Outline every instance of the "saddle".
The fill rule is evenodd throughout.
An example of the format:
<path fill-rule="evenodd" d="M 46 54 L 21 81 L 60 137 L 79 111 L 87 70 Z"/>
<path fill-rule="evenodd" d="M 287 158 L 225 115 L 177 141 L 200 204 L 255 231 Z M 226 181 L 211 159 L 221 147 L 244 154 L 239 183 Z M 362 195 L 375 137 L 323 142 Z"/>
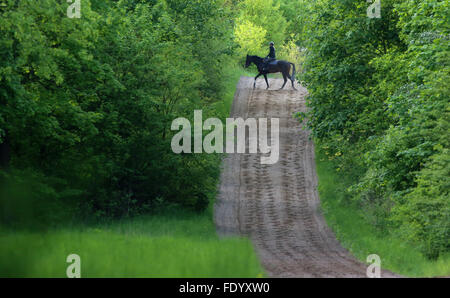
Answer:
<path fill-rule="evenodd" d="M 278 61 L 279 60 L 277 60 L 273 58 L 268 58 L 264 59 L 264 61 L 262 69 L 263 72 L 267 72 L 270 68 L 271 64 L 273 66 L 275 66 Z"/>
<path fill-rule="evenodd" d="M 269 58 L 264 61 L 265 65 L 275 65 L 278 61 L 278 60 L 271 58 Z"/>

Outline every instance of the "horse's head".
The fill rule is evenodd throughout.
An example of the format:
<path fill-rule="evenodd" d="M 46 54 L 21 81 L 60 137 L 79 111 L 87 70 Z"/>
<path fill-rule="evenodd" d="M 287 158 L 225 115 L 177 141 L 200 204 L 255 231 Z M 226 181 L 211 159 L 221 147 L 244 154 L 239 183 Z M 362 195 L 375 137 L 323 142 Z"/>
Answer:
<path fill-rule="evenodd" d="M 250 66 L 251 62 L 250 56 L 248 54 L 246 58 L 245 68 L 248 68 Z"/>

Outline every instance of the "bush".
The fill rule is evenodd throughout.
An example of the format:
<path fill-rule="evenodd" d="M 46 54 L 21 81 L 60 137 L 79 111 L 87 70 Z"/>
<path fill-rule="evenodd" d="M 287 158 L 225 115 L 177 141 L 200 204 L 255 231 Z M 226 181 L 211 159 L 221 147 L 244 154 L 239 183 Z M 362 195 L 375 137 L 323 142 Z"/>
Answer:
<path fill-rule="evenodd" d="M 447 181 L 449 162 L 444 153 L 449 151 L 448 135 L 450 118 L 448 114 L 450 93 L 446 82 L 450 81 L 449 64 L 449 27 L 446 21 L 449 7 L 446 1 L 431 0 L 423 1 L 410 0 L 399 3 L 392 1 L 383 1 L 381 19 L 371 19 L 366 16 L 366 4 L 349 1 L 321 1 L 308 8 L 310 20 L 301 22 L 310 38 L 305 40 L 308 48 L 304 66 L 303 79 L 308 83 L 310 95 L 308 99 L 309 111 L 300 117 L 308 117 L 308 125 L 324 147 L 330 159 L 335 159 L 343 171 L 357 167 L 351 171 L 355 176 L 356 183 L 349 189 L 353 198 L 365 212 L 373 225 L 385 232 L 391 232 L 415 243 L 429 258 L 435 258 L 441 253 L 448 251 L 448 209 L 450 205 Z"/>
<path fill-rule="evenodd" d="M 66 16 L 67 3 L 55 0 L 10 2 L 0 8 L 0 39 L 2 59 L 0 63 L 0 139 L 2 149 L 8 145 L 11 156 L 2 166 L 20 180 L 20 173 L 27 171 L 38 173 L 41 193 L 32 195 L 44 200 L 58 201 L 70 191 L 76 213 L 88 217 L 94 214 L 99 218 L 127 216 L 150 210 L 162 200 L 166 204 L 177 204 L 181 207 L 203 210 L 214 192 L 218 174 L 218 157 L 177 155 L 170 151 L 170 122 L 177 117 L 191 117 L 193 109 L 205 109 L 205 114 L 214 114 L 208 106 L 222 96 L 224 87 L 219 83 L 225 62 L 229 65 L 235 61 L 231 51 L 233 26 L 229 20 L 232 13 L 222 0 L 212 1 L 115 1 L 107 3 L 95 0 L 83 2 L 81 19 L 71 19 Z"/>

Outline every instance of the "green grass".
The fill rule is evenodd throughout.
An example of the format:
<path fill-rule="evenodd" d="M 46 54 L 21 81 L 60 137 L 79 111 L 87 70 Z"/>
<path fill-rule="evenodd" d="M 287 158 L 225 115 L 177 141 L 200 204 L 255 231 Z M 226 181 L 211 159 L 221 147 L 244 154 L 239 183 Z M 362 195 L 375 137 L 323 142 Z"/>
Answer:
<path fill-rule="evenodd" d="M 345 190 L 350 178 L 340 173 L 336 172 L 332 162 L 316 148 L 316 162 L 319 181 L 319 193 L 321 202 L 321 206 L 327 222 L 332 229 L 343 246 L 352 252 L 352 254 L 360 260 L 366 262 L 367 255 L 374 254 L 378 254 L 381 259 L 381 267 L 399 274 L 410 277 L 419 277 L 450 276 L 450 254 L 442 255 L 437 261 L 430 261 L 423 256 L 418 249 L 392 235 L 381 233 L 368 223 L 359 209 L 351 204 L 346 203 L 345 196 Z"/>
<path fill-rule="evenodd" d="M 225 88 L 224 93 L 223 100 L 216 102 L 213 107 L 217 113 L 219 118 L 225 119 L 230 116 L 230 109 L 234 98 L 234 94 L 236 90 L 236 86 L 241 76 L 248 76 L 252 77 L 257 76 L 249 69 L 245 69 L 237 65 L 232 65 L 225 69 L 224 68 L 224 73 L 223 78 L 225 82 Z"/>
<path fill-rule="evenodd" d="M 68 255 L 74 253 L 81 257 L 81 277 L 88 277 L 263 277 L 264 273 L 251 243 L 248 239 L 240 238 L 219 239 L 216 233 L 213 218 L 212 201 L 209 207 L 204 213 L 196 213 L 174 209 L 161 211 L 156 214 L 93 225 L 78 224 L 74 226 L 65 226 L 44 232 L 0 229 L 0 277 L 66 277 L 66 270 L 69 264 L 65 262 Z M 212 107 L 219 118 L 225 118 L 229 116 L 236 85 L 241 75 L 249 75 L 237 65 L 225 69 L 225 90 L 223 98 Z M 221 165 L 218 157 L 216 167 Z"/>
<path fill-rule="evenodd" d="M 69 254 L 76 253 L 81 257 L 81 277 L 257 277 L 264 276 L 250 240 L 237 238 L 217 239 L 209 211 L 202 214 L 176 212 L 151 216 L 145 216 L 97 226 L 55 230 L 44 233 L 3 231 L 0 235 L 0 277 L 65 277 L 68 264 L 65 260 Z"/>

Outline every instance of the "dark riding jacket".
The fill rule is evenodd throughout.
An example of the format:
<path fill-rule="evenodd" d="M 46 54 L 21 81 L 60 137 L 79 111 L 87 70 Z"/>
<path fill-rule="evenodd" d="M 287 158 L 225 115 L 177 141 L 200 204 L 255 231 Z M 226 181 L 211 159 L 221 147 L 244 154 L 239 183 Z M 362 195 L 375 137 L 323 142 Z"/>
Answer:
<path fill-rule="evenodd" d="M 267 57 L 268 58 L 275 59 L 276 57 L 275 50 L 274 46 L 270 46 L 270 51 Z"/>

